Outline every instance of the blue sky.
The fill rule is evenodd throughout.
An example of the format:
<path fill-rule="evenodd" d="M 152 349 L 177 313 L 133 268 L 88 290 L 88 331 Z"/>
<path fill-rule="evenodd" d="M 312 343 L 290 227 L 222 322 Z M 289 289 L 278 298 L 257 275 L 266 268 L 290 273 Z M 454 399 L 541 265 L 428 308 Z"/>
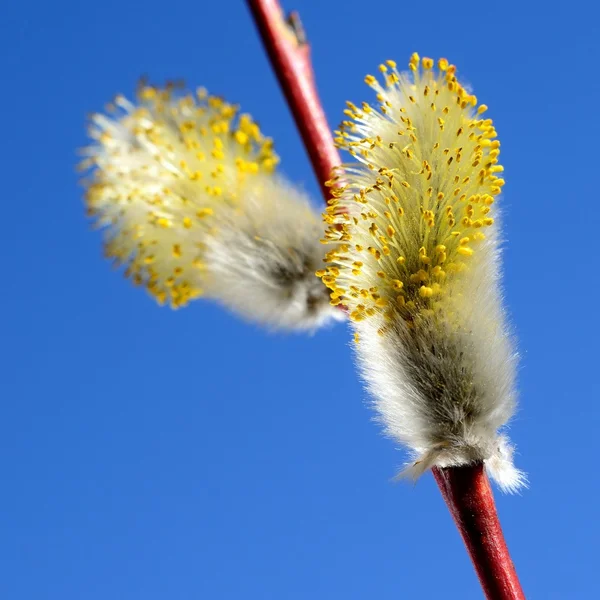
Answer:
<path fill-rule="evenodd" d="M 179 77 L 240 103 L 275 140 L 285 174 L 305 186 L 318 202 L 318 188 L 243 1 L 128 2 L 6 2 L 0 7 L 0 39 L 4 245 L 0 330 L 2 375 L 0 382 L 0 597 L 13 600 L 361 599 L 478 599 L 479 587 L 457 534 L 430 475 L 414 486 L 389 482 L 404 457 L 373 423 L 353 367 L 347 329 L 342 324 L 313 337 L 269 335 L 202 301 L 178 312 L 160 308 L 101 259 L 100 236 L 88 229 L 74 170 L 76 148 L 85 144 L 84 118 L 119 91 L 131 95 L 142 73 L 158 82 Z M 371 100 L 362 78 L 387 57 L 405 65 L 411 52 L 450 58 L 489 108 L 500 135 L 507 183 L 504 198 L 506 297 L 523 353 L 520 374 L 521 408 L 510 430 L 519 450 L 518 465 L 529 473 L 532 487 L 520 497 L 497 496 L 504 529 L 528 597 L 549 600 L 590 598 L 598 594 L 597 565 L 599 481 L 594 460 L 599 427 L 597 221 L 598 81 L 597 9 L 581 2 L 426 3 L 295 0 L 311 39 L 319 86 L 331 125 L 341 121 L 344 100 Z"/>

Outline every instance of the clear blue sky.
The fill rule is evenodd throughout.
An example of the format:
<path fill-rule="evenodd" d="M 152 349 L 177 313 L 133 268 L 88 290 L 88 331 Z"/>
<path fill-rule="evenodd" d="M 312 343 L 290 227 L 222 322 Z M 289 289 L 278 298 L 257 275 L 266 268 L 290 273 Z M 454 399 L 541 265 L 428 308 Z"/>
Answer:
<path fill-rule="evenodd" d="M 414 486 L 389 482 L 404 457 L 373 423 L 352 364 L 348 332 L 343 324 L 312 338 L 269 335 L 202 301 L 178 312 L 158 308 L 144 293 L 133 288 L 101 258 L 100 236 L 87 227 L 74 168 L 76 148 L 85 143 L 84 118 L 120 90 L 130 96 L 141 73 L 158 82 L 179 77 L 240 103 L 276 141 L 284 171 L 318 198 L 318 188 L 245 6 L 240 0 L 160 2 L 6 2 L 0 8 L 3 242 L 6 252 L 1 284 L 0 475 L 0 597 L 9 600 L 256 600 L 477 599 L 481 594 L 462 545 L 430 475 Z M 597 598 L 598 499 L 600 491 L 596 462 L 599 428 L 597 158 L 599 150 L 598 9 L 584 2 L 422 3 L 295 0 L 313 44 L 318 81 L 331 124 L 338 124 L 345 99 L 371 100 L 362 78 L 387 57 L 404 64 L 412 51 L 451 58 L 490 109 L 501 138 L 505 169 L 506 294 L 523 355 L 520 377 L 521 409 L 510 432 L 519 449 L 518 465 L 529 473 L 532 487 L 520 497 L 496 496 L 511 550 L 529 598 L 561 600 Z"/>

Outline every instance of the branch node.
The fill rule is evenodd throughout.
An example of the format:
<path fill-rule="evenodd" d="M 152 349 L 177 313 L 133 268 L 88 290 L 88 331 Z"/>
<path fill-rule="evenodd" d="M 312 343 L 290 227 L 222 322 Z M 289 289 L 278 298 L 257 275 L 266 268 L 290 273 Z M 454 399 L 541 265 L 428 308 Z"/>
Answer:
<path fill-rule="evenodd" d="M 292 30 L 299 46 L 306 45 L 308 42 L 305 29 L 303 25 L 298 11 L 293 11 L 289 13 L 286 21 Z"/>

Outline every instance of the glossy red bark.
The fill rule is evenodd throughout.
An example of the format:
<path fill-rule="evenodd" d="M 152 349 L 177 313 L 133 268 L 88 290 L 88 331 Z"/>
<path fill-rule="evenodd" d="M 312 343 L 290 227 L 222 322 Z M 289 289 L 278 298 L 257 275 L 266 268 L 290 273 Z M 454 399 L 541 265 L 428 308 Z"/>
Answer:
<path fill-rule="evenodd" d="M 517 574 L 509 553 L 498 517 L 491 487 L 483 465 L 479 463 L 474 465 L 445 468 L 433 468 L 433 474 L 466 546 L 487 599 L 492 600 L 521 600 L 525 599 Z"/>
<path fill-rule="evenodd" d="M 330 189 L 324 184 L 330 179 L 332 168 L 340 164 L 340 156 L 334 144 L 331 132 L 316 89 L 310 55 L 310 47 L 305 39 L 297 14 L 293 14 L 286 20 L 278 0 L 246 0 L 258 28 L 265 48 L 298 128 L 324 196 L 327 200 L 330 196 Z"/>

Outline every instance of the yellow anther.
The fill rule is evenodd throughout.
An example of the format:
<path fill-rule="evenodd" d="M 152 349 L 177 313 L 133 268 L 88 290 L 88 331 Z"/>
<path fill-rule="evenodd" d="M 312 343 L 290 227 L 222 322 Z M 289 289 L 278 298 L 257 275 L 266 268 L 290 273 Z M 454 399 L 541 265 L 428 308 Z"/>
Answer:
<path fill-rule="evenodd" d="M 414 274 L 416 277 L 416 281 L 421 281 L 425 282 L 429 279 L 429 275 L 428 274 L 425 270 L 421 269 L 416 273 Z"/>
<path fill-rule="evenodd" d="M 441 266 L 437 265 L 431 270 L 433 276 L 440 279 L 444 277 L 445 273 Z"/>
<path fill-rule="evenodd" d="M 235 139 L 240 145 L 244 145 L 248 143 L 249 139 L 249 137 L 247 133 L 243 131 L 239 130 L 237 131 L 236 131 L 234 135 Z"/>
<path fill-rule="evenodd" d="M 200 219 L 202 219 L 208 216 L 210 216 L 214 214 L 214 210 L 211 208 L 201 208 L 196 212 L 196 216 Z"/>
<path fill-rule="evenodd" d="M 157 91 L 155 88 L 151 87 L 146 87 L 144 88 L 138 92 L 139 98 L 142 100 L 151 100 L 155 99 L 157 95 Z"/>

